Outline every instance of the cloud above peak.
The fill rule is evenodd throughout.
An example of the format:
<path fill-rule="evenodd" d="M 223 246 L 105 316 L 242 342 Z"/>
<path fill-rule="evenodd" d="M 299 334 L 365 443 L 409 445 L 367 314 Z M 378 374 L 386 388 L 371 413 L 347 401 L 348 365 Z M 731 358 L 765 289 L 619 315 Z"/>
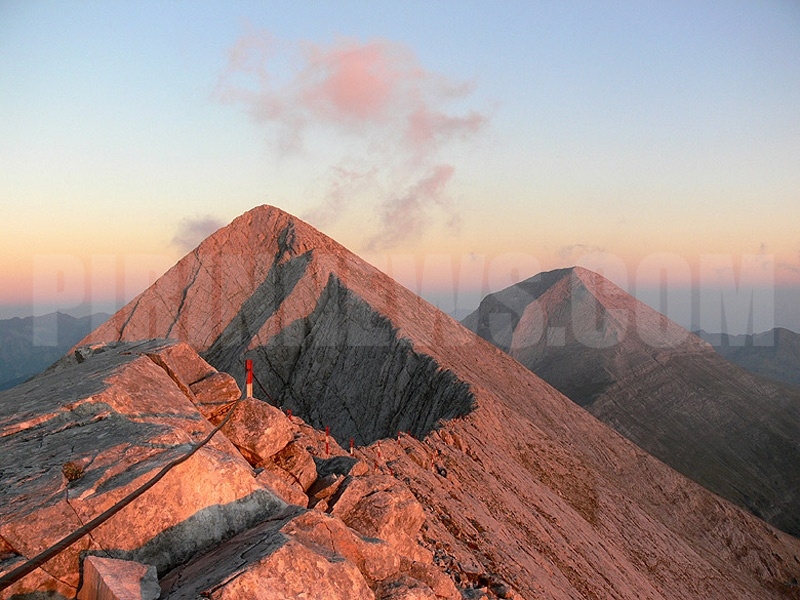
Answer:
<path fill-rule="evenodd" d="M 188 252 L 194 248 L 210 235 L 226 224 L 220 219 L 207 214 L 206 216 L 187 218 L 182 219 L 178 224 L 174 235 L 170 243 L 184 252 Z"/>
<path fill-rule="evenodd" d="M 277 40 L 267 32 L 250 30 L 231 49 L 227 70 L 221 75 L 215 96 L 222 101 L 243 105 L 256 124 L 263 128 L 271 145 L 281 156 L 312 155 L 323 146 L 328 152 L 325 164 L 316 167 L 327 174 L 328 185 L 319 190 L 319 205 L 306 216 L 318 225 L 326 225 L 368 189 L 372 197 L 372 206 L 384 228 L 369 239 L 370 246 L 381 236 L 394 245 L 426 228 L 430 207 L 443 207 L 447 186 L 455 170 L 443 156 L 451 144 L 468 142 L 486 126 L 489 117 L 477 109 L 462 109 L 475 89 L 473 83 L 457 81 L 425 69 L 407 46 L 381 38 L 363 42 L 344 37 L 328 45 L 305 42 L 289 43 Z M 404 234 L 386 223 L 389 213 L 415 229 Z M 329 148 L 342 148 L 338 154 Z"/>

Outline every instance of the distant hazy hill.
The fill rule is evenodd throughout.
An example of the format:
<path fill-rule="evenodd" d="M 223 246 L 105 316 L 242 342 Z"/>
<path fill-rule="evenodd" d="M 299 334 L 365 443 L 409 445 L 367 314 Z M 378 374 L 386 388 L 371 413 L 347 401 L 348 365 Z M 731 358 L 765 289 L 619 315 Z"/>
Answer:
<path fill-rule="evenodd" d="M 712 344 L 717 352 L 730 361 L 757 375 L 795 385 L 800 385 L 800 334 L 783 328 L 776 328 L 766 332 L 749 335 L 712 334 L 702 330 L 695 332 L 698 336 Z"/>
<path fill-rule="evenodd" d="M 578 268 L 546 272 L 484 298 L 478 310 L 463 321 L 466 326 L 505 351 L 578 404 L 658 458 L 722 496 L 745 507 L 766 520 L 798 536 L 800 530 L 800 390 L 752 374 L 719 356 L 710 345 L 597 274 Z"/>
<path fill-rule="evenodd" d="M 77 318 L 61 313 L 53 313 L 42 316 L 0 320 L 0 390 L 11 388 L 43 370 L 60 357 L 98 325 L 106 321 L 111 316 L 105 313 L 98 313 L 87 317 Z"/>

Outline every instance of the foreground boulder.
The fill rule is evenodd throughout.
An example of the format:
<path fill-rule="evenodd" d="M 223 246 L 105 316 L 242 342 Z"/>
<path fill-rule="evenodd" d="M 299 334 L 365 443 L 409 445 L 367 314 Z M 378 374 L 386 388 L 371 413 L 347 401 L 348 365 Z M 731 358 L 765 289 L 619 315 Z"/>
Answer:
<path fill-rule="evenodd" d="M 156 568 L 151 565 L 145 565 L 136 562 L 105 558 L 90 555 L 83 563 L 83 583 L 76 600 L 157 600 L 162 592 L 158 582 Z"/>
<path fill-rule="evenodd" d="M 216 371 L 183 344 L 159 340 L 136 344 L 126 343 L 97 346 L 66 358 L 47 373 L 0 396 L 0 438 L 4 447 L 0 455 L 0 534 L 5 552 L 0 574 L 10 571 L 102 513 L 205 438 L 213 428 L 195 406 L 189 383 Z M 1 594 L 4 599 L 18 593 L 47 590 L 67 598 L 75 597 L 79 580 L 81 553 L 98 554 L 152 564 L 162 573 L 283 508 L 285 503 L 254 479 L 251 467 L 224 436 L 219 434 L 187 460 L 174 468 L 154 487 L 82 539 Z"/>
<path fill-rule="evenodd" d="M 241 401 L 233 411 L 230 419 L 222 429 L 222 433 L 254 464 L 262 463 L 284 449 L 294 436 L 294 426 L 282 411 L 260 400 L 253 398 L 248 398 Z"/>
<path fill-rule="evenodd" d="M 361 562 L 365 571 L 377 573 L 397 571 L 395 564 L 387 555 L 388 549 L 380 550 L 380 544 L 359 540 L 353 532 L 342 534 L 346 528 L 340 521 L 333 524 L 339 535 L 333 536 L 325 517 L 316 511 L 309 513 L 293 510 L 264 522 L 226 542 L 208 554 L 171 573 L 162 581 L 165 597 L 171 600 L 193 600 L 199 596 L 216 599 L 251 598 L 261 600 L 283 600 L 302 597 L 336 600 L 374 600 L 375 596 L 356 563 Z M 368 544 L 376 546 L 376 550 L 364 550 Z M 350 556 L 339 554 L 340 549 Z"/>
<path fill-rule="evenodd" d="M 384 539 L 401 554 L 413 560 L 419 560 L 430 562 L 431 558 L 418 545 L 415 539 L 425 519 L 425 514 L 423 508 L 406 486 L 388 475 L 374 475 L 363 477 L 348 477 L 333 500 L 331 514 L 339 517 L 347 524 L 365 535 Z"/>

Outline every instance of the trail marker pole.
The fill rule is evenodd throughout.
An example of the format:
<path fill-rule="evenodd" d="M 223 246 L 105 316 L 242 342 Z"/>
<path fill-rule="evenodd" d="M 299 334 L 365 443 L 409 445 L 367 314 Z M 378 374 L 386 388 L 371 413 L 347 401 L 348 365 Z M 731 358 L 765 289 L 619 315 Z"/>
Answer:
<path fill-rule="evenodd" d="M 330 458 L 330 449 L 329 440 L 330 430 L 329 426 L 326 426 L 325 431 L 325 448 L 326 458 Z"/>
<path fill-rule="evenodd" d="M 248 359 L 245 361 L 246 375 L 246 398 L 253 398 L 253 365 L 252 360 Z"/>
<path fill-rule="evenodd" d="M 350 438 L 350 455 L 351 457 L 354 456 L 354 439 L 352 438 Z"/>

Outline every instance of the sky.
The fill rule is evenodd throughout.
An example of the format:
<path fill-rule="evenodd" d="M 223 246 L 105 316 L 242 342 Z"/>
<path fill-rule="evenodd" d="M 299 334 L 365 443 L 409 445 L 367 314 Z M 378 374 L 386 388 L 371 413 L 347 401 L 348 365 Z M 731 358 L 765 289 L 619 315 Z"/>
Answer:
<path fill-rule="evenodd" d="M 686 326 L 734 333 L 780 326 L 800 330 L 800 4 L 793 0 L 434 2 L 58 2 L 1 0 L 0 15 L 0 319 L 59 310 L 75 313 L 118 309 L 209 234 L 254 206 L 270 203 L 304 219 L 450 313 L 463 317 L 487 294 L 542 271 L 576 265 L 592 268 Z"/>

